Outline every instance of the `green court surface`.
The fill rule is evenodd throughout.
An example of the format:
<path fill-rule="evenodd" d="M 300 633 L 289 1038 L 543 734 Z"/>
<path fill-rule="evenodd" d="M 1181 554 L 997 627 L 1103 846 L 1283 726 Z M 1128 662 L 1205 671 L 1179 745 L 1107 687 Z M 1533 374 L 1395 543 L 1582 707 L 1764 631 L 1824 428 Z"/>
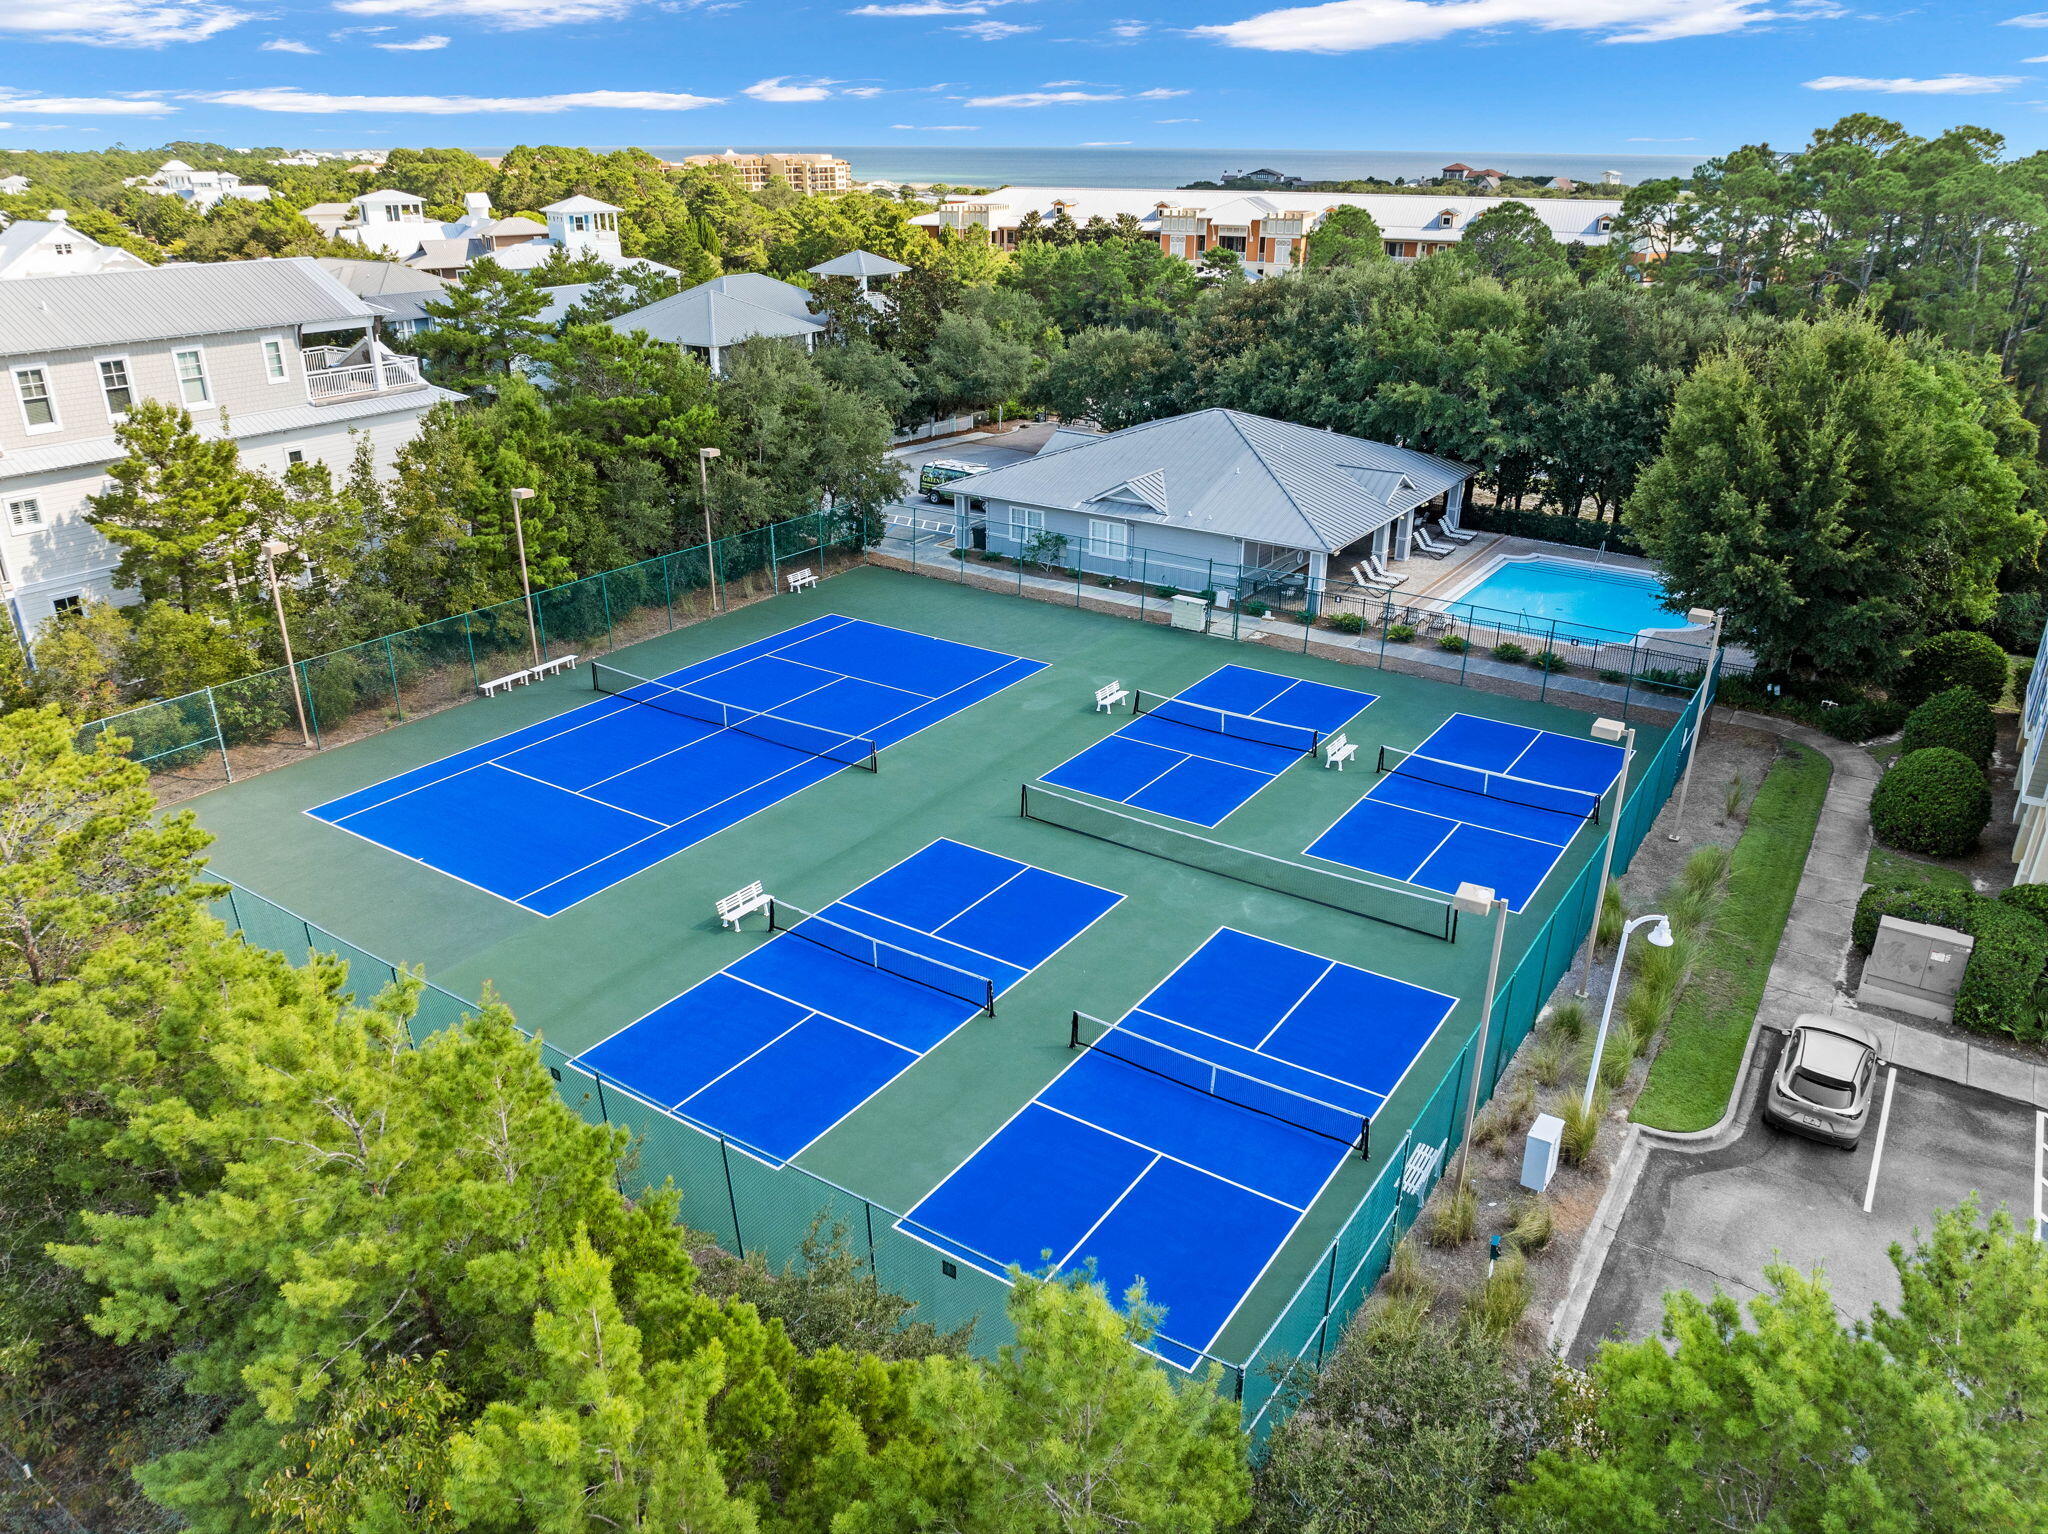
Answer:
<path fill-rule="evenodd" d="M 1107 681 L 1173 694 L 1228 664 L 1374 693 L 1378 700 L 1348 727 L 1359 758 L 1342 774 L 1307 760 L 1283 771 L 1205 836 L 1294 859 L 1372 786 L 1378 747 L 1414 748 L 1457 712 L 1585 737 L 1590 713 L 1384 670 L 1348 665 L 864 567 L 618 652 L 609 661 L 652 677 L 834 613 L 1048 662 L 1044 670 L 884 751 L 879 772 L 843 771 L 547 919 L 309 817 L 307 809 L 591 701 L 587 668 L 439 713 L 195 799 L 190 806 L 214 837 L 213 869 L 371 953 L 416 966 L 460 997 L 494 987 L 527 1027 L 573 1056 L 769 940 L 756 917 L 741 936 L 720 929 L 713 901 L 750 881 L 815 911 L 942 836 L 1121 893 L 1125 900 L 1001 998 L 997 1014 L 964 1024 L 796 1158 L 796 1165 L 895 1212 L 911 1209 L 1067 1064 L 1070 1013 L 1118 1019 L 1223 925 L 1459 998 L 1455 1010 L 1372 1124 L 1373 1158 L 1346 1160 L 1215 1344 L 1217 1355 L 1240 1360 L 1258 1343 L 1456 1062 L 1475 1025 L 1491 940 L 1485 920 L 1466 919 L 1451 943 L 1019 817 L 1019 790 L 1130 720 L 1096 713 L 1092 695 Z M 1522 912 L 1510 918 L 1501 973 L 1509 974 L 1588 861 L 1599 858 L 1605 822 L 1583 828 Z M 1639 719 L 1638 763 L 1656 753 L 1667 729 Z"/>

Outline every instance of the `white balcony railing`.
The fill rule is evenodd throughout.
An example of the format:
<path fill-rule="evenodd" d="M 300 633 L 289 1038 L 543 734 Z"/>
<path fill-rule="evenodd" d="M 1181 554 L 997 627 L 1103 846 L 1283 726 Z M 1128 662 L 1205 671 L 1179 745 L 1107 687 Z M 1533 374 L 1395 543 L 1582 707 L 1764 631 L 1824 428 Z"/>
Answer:
<path fill-rule="evenodd" d="M 374 393 L 416 389 L 424 386 L 418 359 L 407 356 L 386 356 L 378 363 L 367 363 L 309 371 L 307 377 L 309 397 L 313 403 L 327 403 Z"/>

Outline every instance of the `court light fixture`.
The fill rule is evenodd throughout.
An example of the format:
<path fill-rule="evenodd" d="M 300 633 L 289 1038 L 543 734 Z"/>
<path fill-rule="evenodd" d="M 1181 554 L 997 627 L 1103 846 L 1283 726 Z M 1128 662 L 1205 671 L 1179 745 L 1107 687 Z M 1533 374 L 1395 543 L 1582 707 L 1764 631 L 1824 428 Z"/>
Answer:
<path fill-rule="evenodd" d="M 531 488 L 520 487 L 510 489 L 509 494 L 512 506 L 516 544 L 522 589 L 522 597 L 529 626 L 530 646 L 533 664 L 538 666 L 542 660 L 523 535 L 522 503 L 535 497 L 537 492 Z"/>
<path fill-rule="evenodd" d="M 1601 870 L 1592 904 L 1593 909 L 1585 944 L 1584 972 L 1575 994 L 1583 999 L 1589 992 L 1602 907 L 1611 872 L 1619 825 L 1627 798 L 1628 782 L 1634 754 L 1636 730 L 1624 721 L 1601 716 L 1592 723 L 1589 733 L 1594 740 L 1622 745 L 1624 757 L 1618 774 L 1603 847 Z"/>
<path fill-rule="evenodd" d="M 697 455 L 700 469 L 700 502 L 703 521 L 707 566 L 715 608 L 722 605 L 719 591 L 708 484 L 708 467 L 710 462 L 722 456 L 721 450 L 713 445 L 699 448 Z"/>
<path fill-rule="evenodd" d="M 1712 627 L 1707 663 L 1703 670 L 1701 688 L 1707 700 L 1701 703 L 1688 740 L 1676 813 L 1666 839 L 1675 842 L 1683 840 L 1684 816 L 1699 737 L 1706 726 L 1721 653 L 1721 645 L 1726 615 L 1725 611 L 1703 607 L 1688 609 L 1686 616 L 1691 625 Z"/>
<path fill-rule="evenodd" d="M 1638 929 L 1648 926 L 1646 940 L 1655 947 L 1668 948 L 1673 945 L 1674 937 L 1667 915 L 1650 913 L 1633 918 L 1625 923 L 1617 946 L 1582 1098 L 1582 1111 L 1591 1111 L 1601 1062 L 1607 1038 L 1620 977 L 1625 967 L 1625 955 L 1630 938 Z"/>
<path fill-rule="evenodd" d="M 1479 1084 L 1486 1060 L 1490 1022 L 1494 1006 L 1507 917 L 1509 913 L 1508 901 L 1490 888 L 1462 881 L 1450 900 L 1454 910 L 1461 914 L 1493 917 L 1491 952 L 1476 1039 L 1475 1057 L 1471 1064 L 1465 1116 L 1452 1182 L 1453 1194 L 1463 1185 L 1473 1123 L 1480 1101 Z"/>
<path fill-rule="evenodd" d="M 275 563 L 276 559 L 295 552 L 290 544 L 274 539 L 263 539 L 258 546 L 278 625 L 295 711 L 305 747 L 309 751 L 315 749 L 308 713 L 294 656 Z"/>

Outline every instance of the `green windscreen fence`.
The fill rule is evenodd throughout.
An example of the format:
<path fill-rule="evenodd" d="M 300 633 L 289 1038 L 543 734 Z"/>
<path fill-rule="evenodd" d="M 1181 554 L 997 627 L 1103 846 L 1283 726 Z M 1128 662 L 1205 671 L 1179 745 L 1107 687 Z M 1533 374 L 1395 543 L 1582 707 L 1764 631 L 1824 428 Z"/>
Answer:
<path fill-rule="evenodd" d="M 1242 848 L 1118 809 L 1086 796 L 1038 782 L 1026 782 L 1021 788 L 1020 815 L 1188 866 L 1448 941 L 1456 940 L 1457 916 L 1448 900 L 1412 886 L 1359 878 L 1303 862 Z"/>

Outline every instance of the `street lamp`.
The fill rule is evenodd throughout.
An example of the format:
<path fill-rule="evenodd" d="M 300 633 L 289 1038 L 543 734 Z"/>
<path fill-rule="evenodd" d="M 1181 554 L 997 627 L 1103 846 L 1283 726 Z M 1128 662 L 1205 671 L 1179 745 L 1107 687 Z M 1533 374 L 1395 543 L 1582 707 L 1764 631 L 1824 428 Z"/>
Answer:
<path fill-rule="evenodd" d="M 1454 1194 L 1462 1187 L 1473 1124 L 1479 1103 L 1479 1082 L 1486 1056 L 1489 1029 L 1502 953 L 1508 904 L 1504 898 L 1497 897 L 1493 889 L 1469 883 L 1461 883 L 1450 901 L 1454 910 L 1464 915 L 1493 917 L 1492 945 L 1477 1036 L 1477 1048 L 1472 1065 L 1466 1110 L 1452 1186 Z"/>
<path fill-rule="evenodd" d="M 309 751 L 315 749 L 288 630 L 275 563 L 276 558 L 293 552 L 291 545 L 275 539 L 267 539 L 260 542 L 259 549 L 281 639 L 296 713 L 304 745 Z"/>
<path fill-rule="evenodd" d="M 718 447 L 703 447 L 698 450 L 700 473 L 700 500 L 704 526 L 704 536 L 714 607 L 722 606 L 718 585 L 715 546 L 712 533 L 712 522 L 708 486 L 708 464 L 722 455 Z"/>
<path fill-rule="evenodd" d="M 1629 938 L 1639 928 L 1653 923 L 1646 939 L 1654 946 L 1668 949 L 1673 943 L 1673 934 L 1667 917 L 1660 914 L 1646 914 L 1632 919 L 1625 924 L 1621 934 L 1594 1045 L 1582 1102 L 1585 1112 L 1591 1109 L 1599 1070 Z"/>
<path fill-rule="evenodd" d="M 534 665 L 538 666 L 542 660 L 523 535 L 522 503 L 535 497 L 536 491 L 530 488 L 512 488 L 509 492 L 511 501 L 524 607 L 528 621 L 531 652 Z"/>
<path fill-rule="evenodd" d="M 1626 801 L 1629 773 L 1634 753 L 1636 730 L 1621 721 L 1601 717 L 1594 721 L 1589 734 L 1596 740 L 1622 744 L 1624 753 L 1603 850 L 1600 876 L 1596 889 L 1593 913 L 1585 945 L 1585 971 L 1575 995 L 1585 998 L 1589 992 L 1597 936 L 1621 818 Z"/>
<path fill-rule="evenodd" d="M 1713 631 L 1702 689 L 1708 702 L 1703 704 L 1694 722 L 1691 738 L 1688 744 L 1676 814 L 1667 838 L 1673 842 L 1682 841 L 1685 809 L 1693 767 L 1700 736 L 1704 730 L 1718 665 L 1725 612 L 1721 610 L 1697 607 L 1688 610 L 1686 616 L 1689 623 L 1695 625 L 1711 624 Z"/>

